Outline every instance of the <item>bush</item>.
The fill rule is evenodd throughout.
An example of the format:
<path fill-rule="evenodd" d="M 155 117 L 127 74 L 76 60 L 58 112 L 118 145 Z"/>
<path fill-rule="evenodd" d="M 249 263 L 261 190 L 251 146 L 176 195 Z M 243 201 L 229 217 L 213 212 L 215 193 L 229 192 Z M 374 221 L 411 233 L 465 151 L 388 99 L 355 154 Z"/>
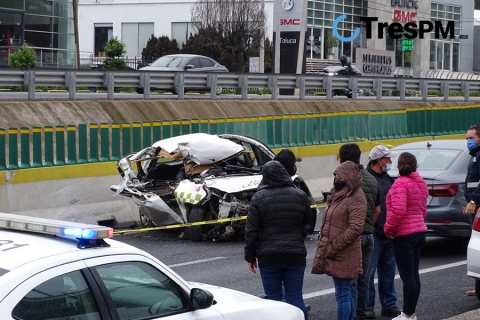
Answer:
<path fill-rule="evenodd" d="M 34 68 L 36 65 L 36 61 L 35 52 L 33 48 L 31 48 L 24 44 L 19 50 L 13 53 L 9 56 L 9 63 L 11 67 L 16 68 Z"/>
<path fill-rule="evenodd" d="M 103 62 L 102 66 L 102 70 L 124 70 L 127 66 L 125 61 L 122 57 L 126 52 L 125 48 L 125 44 L 119 41 L 117 37 L 112 37 L 105 45 L 104 49 L 106 56 L 107 56 Z"/>

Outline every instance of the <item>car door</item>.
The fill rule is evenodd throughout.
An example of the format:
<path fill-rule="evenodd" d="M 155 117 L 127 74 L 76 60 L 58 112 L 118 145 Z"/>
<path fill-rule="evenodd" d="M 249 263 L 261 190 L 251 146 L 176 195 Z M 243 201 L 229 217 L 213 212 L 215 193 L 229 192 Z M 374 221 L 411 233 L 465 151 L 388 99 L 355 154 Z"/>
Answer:
<path fill-rule="evenodd" d="M 58 320 L 62 319 L 77 320 L 85 319 L 94 320 L 112 320 L 101 295 L 96 286 L 92 288 L 88 283 L 93 283 L 92 275 L 87 271 L 84 261 L 76 261 L 78 262 L 69 263 L 43 271 L 23 281 L 19 281 L 20 284 L 1 302 L 0 309 L 0 319 L 5 320 L 12 319 Z"/>
<path fill-rule="evenodd" d="M 139 319 L 197 320 L 223 320 L 223 316 L 212 308 L 192 311 L 189 304 L 189 289 L 178 276 L 163 266 L 144 256 L 136 255 L 117 255 L 106 257 L 90 259 L 86 262 L 105 296 L 107 303 L 113 307 L 112 316 L 116 319 L 122 320 Z"/>
<path fill-rule="evenodd" d="M 201 72 L 205 70 L 203 68 L 202 70 L 201 62 L 200 58 L 195 57 L 197 58 L 193 58 L 186 64 L 188 65 L 192 65 L 193 67 L 194 68 L 188 69 L 188 71 L 197 72 Z"/>

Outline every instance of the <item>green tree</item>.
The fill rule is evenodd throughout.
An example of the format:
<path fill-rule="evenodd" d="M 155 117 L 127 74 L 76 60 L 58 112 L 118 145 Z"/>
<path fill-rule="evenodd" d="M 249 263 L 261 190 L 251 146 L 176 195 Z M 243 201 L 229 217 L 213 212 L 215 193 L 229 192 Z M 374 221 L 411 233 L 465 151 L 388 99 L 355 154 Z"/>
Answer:
<path fill-rule="evenodd" d="M 126 52 L 125 48 L 125 44 L 119 41 L 117 37 L 112 37 L 105 45 L 104 49 L 106 56 L 105 60 L 103 61 L 102 70 L 122 70 L 126 69 L 126 63 L 123 56 Z"/>
<path fill-rule="evenodd" d="M 152 34 L 151 38 L 148 41 L 146 47 L 142 51 L 142 58 L 148 61 L 153 61 L 164 55 L 175 54 L 180 52 L 177 41 L 174 39 L 170 40 L 169 36 L 161 36 L 157 38 Z"/>
<path fill-rule="evenodd" d="M 267 73 L 271 72 L 272 68 L 272 44 L 268 37 L 264 40 L 264 72 Z M 251 57 L 260 57 L 260 46 L 261 36 L 260 29 L 254 36 L 252 40 L 246 53 L 248 59 Z M 249 72 L 249 59 L 244 68 L 243 72 Z"/>
<path fill-rule="evenodd" d="M 9 63 L 11 67 L 16 68 L 34 68 L 36 65 L 36 60 L 35 53 L 34 49 L 24 44 L 19 50 L 13 53 L 9 56 Z"/>

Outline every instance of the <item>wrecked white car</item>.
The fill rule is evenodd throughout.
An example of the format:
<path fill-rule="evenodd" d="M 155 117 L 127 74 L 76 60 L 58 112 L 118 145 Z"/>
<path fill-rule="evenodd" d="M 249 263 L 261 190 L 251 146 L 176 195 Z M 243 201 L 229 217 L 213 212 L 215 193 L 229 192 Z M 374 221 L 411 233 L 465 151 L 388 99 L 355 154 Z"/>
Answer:
<path fill-rule="evenodd" d="M 142 227 L 161 226 L 176 224 L 190 223 L 227 218 L 239 218 L 247 215 L 251 199 L 262 179 L 260 172 L 262 165 L 273 159 L 275 155 L 272 150 L 259 140 L 249 137 L 229 134 L 215 135 L 196 133 L 161 140 L 138 152 L 127 155 L 116 164 L 123 181 L 118 185 L 114 185 L 109 188 L 118 194 L 132 198 L 139 209 L 140 223 Z M 243 235 L 245 219 L 235 220 L 233 219 L 223 223 L 192 226 L 182 235 L 188 235 L 192 241 L 200 241 L 205 239 L 216 240 Z M 296 175 L 291 178 L 297 187 L 306 192 L 314 205 L 313 197 L 303 179 Z M 313 216 L 316 217 L 316 209 L 312 209 Z M 315 224 L 313 220 L 311 233 Z"/>

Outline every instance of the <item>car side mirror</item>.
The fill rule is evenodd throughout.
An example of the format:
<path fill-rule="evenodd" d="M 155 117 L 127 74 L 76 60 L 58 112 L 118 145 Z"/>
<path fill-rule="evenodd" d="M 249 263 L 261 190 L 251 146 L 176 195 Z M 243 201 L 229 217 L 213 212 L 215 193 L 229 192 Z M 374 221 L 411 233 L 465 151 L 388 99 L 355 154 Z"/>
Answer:
<path fill-rule="evenodd" d="M 185 68 L 185 70 L 192 69 L 196 68 L 195 67 L 194 65 L 186 65 Z"/>
<path fill-rule="evenodd" d="M 213 298 L 214 300 L 213 294 L 208 291 L 197 288 L 192 288 L 190 294 L 190 302 L 193 309 L 194 310 L 205 309 L 211 307 L 213 303 Z"/>

